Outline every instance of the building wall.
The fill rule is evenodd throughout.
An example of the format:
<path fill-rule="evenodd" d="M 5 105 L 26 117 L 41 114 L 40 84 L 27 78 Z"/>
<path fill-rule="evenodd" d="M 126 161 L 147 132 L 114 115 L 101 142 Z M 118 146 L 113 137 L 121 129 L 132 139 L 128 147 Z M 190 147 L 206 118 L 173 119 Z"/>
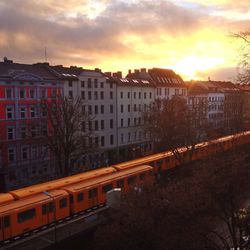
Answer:
<path fill-rule="evenodd" d="M 42 134 L 47 130 L 47 123 L 41 112 L 41 100 L 44 98 L 51 98 L 53 94 L 63 93 L 62 83 L 57 82 L 43 81 L 40 77 L 26 74 L 25 78 L 16 76 L 15 79 L 6 81 L 2 79 L 0 83 L 0 127 L 2 172 L 4 172 L 6 185 L 6 189 L 11 189 L 32 184 L 45 179 L 49 179 L 55 175 L 55 167 L 51 161 L 49 153 L 41 141 Z"/>

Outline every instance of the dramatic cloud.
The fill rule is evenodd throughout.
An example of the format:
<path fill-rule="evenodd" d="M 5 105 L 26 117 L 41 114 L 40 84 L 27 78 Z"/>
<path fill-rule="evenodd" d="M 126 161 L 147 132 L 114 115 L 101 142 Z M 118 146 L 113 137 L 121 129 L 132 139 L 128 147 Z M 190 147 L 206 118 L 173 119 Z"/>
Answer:
<path fill-rule="evenodd" d="M 145 67 L 160 66 L 173 68 L 186 77 L 192 78 L 200 70 L 208 71 L 207 67 L 200 68 L 201 61 L 206 63 L 210 68 L 217 67 L 231 66 L 235 63 L 234 59 L 235 55 L 234 46 L 227 36 L 230 31 L 234 32 L 245 28 L 248 24 L 248 10 L 243 11 L 248 1 L 242 1 L 236 5 L 233 1 L 195 0 L 181 0 L 173 1 L 161 0 L 157 1 L 143 0 L 132 0 L 128 1 L 116 0 L 61 0 L 56 3 L 52 0 L 21 0 L 12 0 L 0 2 L 0 46 L 1 56 L 8 56 L 16 61 L 30 63 L 44 60 L 44 50 L 46 45 L 49 62 L 53 64 L 76 65 L 87 67 L 100 67 L 106 70 L 126 70 L 131 67 Z M 230 18 L 231 13 L 241 12 L 242 18 Z M 193 60 L 195 68 L 191 68 L 187 60 L 188 58 Z"/>

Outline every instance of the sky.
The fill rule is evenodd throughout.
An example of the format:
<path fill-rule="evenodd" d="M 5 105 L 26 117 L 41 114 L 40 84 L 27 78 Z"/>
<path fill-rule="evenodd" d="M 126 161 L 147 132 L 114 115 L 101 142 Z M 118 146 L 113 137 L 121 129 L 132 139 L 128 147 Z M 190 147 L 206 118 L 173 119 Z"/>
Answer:
<path fill-rule="evenodd" d="M 65 66 L 75 65 L 90 69 L 99 68 L 104 71 L 123 71 L 123 76 L 127 74 L 128 69 L 160 67 L 172 69 L 185 80 L 196 79 L 229 80 L 233 81 L 237 73 L 237 65 L 239 61 L 239 53 L 240 43 L 231 37 L 232 33 L 243 31 L 250 29 L 250 7 L 249 0 L 134 0 L 4 0 L 0 0 L 0 58 L 5 56 L 19 63 L 33 63 L 45 61 L 45 46 L 47 54 L 47 61 L 52 65 L 61 64 Z"/>

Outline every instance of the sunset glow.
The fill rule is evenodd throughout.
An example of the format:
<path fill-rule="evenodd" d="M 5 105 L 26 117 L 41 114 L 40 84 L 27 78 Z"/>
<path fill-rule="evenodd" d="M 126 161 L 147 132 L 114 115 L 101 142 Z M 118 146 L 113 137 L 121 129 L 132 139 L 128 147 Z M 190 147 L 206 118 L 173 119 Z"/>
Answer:
<path fill-rule="evenodd" d="M 210 77 L 220 80 L 232 80 L 235 75 L 238 61 L 238 44 L 229 36 L 234 32 L 249 29 L 250 13 L 249 0 L 236 1 L 230 0 L 217 1 L 213 0 L 162 0 L 156 1 L 144 0 L 140 1 L 136 0 L 125 1 L 121 0 L 73 0 L 69 1 L 63 0 L 56 4 L 51 0 L 38 1 L 23 0 L 22 5 L 18 5 L 18 0 L 0 2 L 0 45 L 1 57 L 7 56 L 17 62 L 32 63 L 39 61 L 44 61 L 44 50 L 46 46 L 48 60 L 51 64 L 76 65 L 91 68 L 99 67 L 104 71 L 113 71 L 122 70 L 125 75 L 128 69 L 141 68 L 161 67 L 173 69 L 185 79 L 206 79 Z"/>

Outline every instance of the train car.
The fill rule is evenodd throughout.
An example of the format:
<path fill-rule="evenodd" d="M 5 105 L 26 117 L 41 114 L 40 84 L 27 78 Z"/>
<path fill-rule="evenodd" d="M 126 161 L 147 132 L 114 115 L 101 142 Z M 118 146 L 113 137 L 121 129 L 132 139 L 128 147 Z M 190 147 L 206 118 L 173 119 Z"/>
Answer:
<path fill-rule="evenodd" d="M 11 191 L 9 193 L 15 197 L 15 199 L 21 199 L 36 194 L 38 194 L 46 190 L 48 191 L 51 190 L 59 189 L 62 187 L 76 183 L 94 178 L 112 173 L 116 171 L 115 169 L 111 167 L 106 167 L 108 168 L 102 168 L 95 170 L 93 170 L 86 172 L 70 176 L 47 182 L 30 186 L 25 188 L 20 189 Z"/>
<path fill-rule="evenodd" d="M 148 181 L 153 179 L 152 174 L 153 168 L 150 166 L 137 166 L 132 169 L 128 169 L 110 174 L 106 176 L 102 176 L 88 181 L 82 182 L 62 188 L 69 193 L 70 197 L 70 209 L 72 214 L 81 212 L 90 208 L 104 204 L 106 201 L 106 192 L 114 188 L 121 188 L 123 193 L 128 192 L 130 186 L 135 185 L 141 185 L 143 181 Z"/>
<path fill-rule="evenodd" d="M 32 196 L 25 199 L 14 201 L 12 203 L 4 205 L 0 207 L 0 242 L 36 229 L 52 222 L 69 216 L 69 197 L 67 192 L 63 190 L 54 190 L 44 195 L 44 193 Z"/>
<path fill-rule="evenodd" d="M 0 193 L 0 206 L 4 205 L 2 204 L 11 203 L 9 202 L 14 201 L 14 199 L 13 195 L 12 195 L 8 193 Z"/>

